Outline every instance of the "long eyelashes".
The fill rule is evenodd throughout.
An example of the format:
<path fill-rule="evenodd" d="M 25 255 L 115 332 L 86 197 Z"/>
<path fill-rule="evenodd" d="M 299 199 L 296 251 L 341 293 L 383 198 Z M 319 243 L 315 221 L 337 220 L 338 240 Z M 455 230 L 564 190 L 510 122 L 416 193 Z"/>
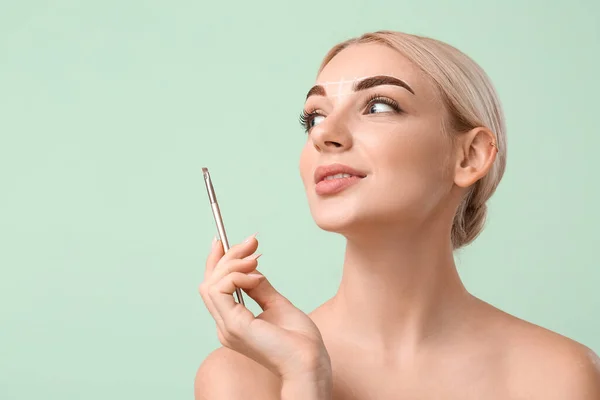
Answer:
<path fill-rule="evenodd" d="M 366 101 L 366 105 L 370 108 L 373 104 L 378 103 L 382 103 L 387 105 L 391 107 L 394 111 L 398 113 L 402 113 L 403 111 L 395 100 L 389 98 L 378 94 L 372 94 Z"/>
<path fill-rule="evenodd" d="M 306 134 L 312 128 L 311 124 L 315 116 L 321 115 L 323 115 L 319 113 L 314 109 L 309 112 L 303 110 L 299 117 L 299 122 L 300 124 L 303 128 Z"/>
<path fill-rule="evenodd" d="M 379 94 L 374 94 L 365 100 L 366 113 L 370 112 L 373 105 L 378 103 L 385 104 L 392 108 L 394 112 L 400 114 L 404 113 L 404 112 L 396 101 L 387 97 L 383 96 Z M 318 109 L 313 109 L 309 111 L 303 110 L 300 115 L 298 120 L 300 124 L 306 133 L 308 133 L 312 127 L 311 123 L 312 124 L 315 117 L 320 116 L 326 117 Z"/>
<path fill-rule="evenodd" d="M 298 120 L 301 126 L 306 130 L 308 121 L 312 112 L 310 113 L 308 113 L 304 110 L 303 109 L 301 113 L 299 116 Z"/>

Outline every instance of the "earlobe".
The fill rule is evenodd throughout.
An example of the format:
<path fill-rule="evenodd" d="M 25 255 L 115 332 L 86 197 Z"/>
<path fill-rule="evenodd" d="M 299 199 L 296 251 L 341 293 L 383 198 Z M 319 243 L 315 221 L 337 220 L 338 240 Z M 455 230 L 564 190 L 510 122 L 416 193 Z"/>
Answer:
<path fill-rule="evenodd" d="M 498 148 L 495 136 L 489 129 L 482 127 L 478 127 L 461 135 L 461 137 L 457 142 L 458 149 L 455 170 L 455 184 L 460 187 L 469 187 L 487 174 L 496 159 Z"/>

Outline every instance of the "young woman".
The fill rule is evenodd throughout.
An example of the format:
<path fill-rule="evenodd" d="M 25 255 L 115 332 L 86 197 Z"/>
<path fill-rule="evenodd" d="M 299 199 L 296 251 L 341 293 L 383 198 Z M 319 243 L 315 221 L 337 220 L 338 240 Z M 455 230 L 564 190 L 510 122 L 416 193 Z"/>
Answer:
<path fill-rule="evenodd" d="M 482 231 L 487 202 L 502 178 L 506 161 L 506 132 L 501 107 L 489 78 L 475 62 L 453 47 L 434 39 L 384 30 L 337 44 L 324 58 L 314 86 L 309 90 L 301 120 L 307 131 L 307 140 L 300 159 L 300 172 L 312 215 L 319 228 L 343 235 L 347 239 L 341 284 L 334 296 L 308 315 L 290 304 L 256 269 L 257 240 L 253 235 L 224 254 L 220 241 L 213 242 L 200 292 L 217 325 L 218 337 L 224 346 L 210 354 L 197 371 L 195 386 L 196 399 L 379 399 L 476 399 L 600 400 L 600 364 L 596 355 L 582 344 L 505 313 L 468 293 L 458 276 L 452 251 L 469 243 Z M 256 318 L 231 296 L 239 286 L 265 310 Z"/>

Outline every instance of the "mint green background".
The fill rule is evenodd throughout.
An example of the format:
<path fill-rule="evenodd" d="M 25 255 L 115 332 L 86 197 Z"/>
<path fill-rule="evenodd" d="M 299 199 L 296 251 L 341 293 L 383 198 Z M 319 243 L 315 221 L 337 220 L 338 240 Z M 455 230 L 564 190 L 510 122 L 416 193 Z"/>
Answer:
<path fill-rule="evenodd" d="M 281 292 L 307 313 L 334 294 L 340 276 L 344 238 L 318 230 L 310 215 L 296 165 L 305 137 L 296 120 L 324 52 L 337 42 L 370 30 L 394 29 L 436 37 L 459 47 L 480 63 L 492 77 L 505 108 L 509 131 L 509 157 L 506 175 L 491 203 L 487 229 L 476 242 L 456 255 L 461 274 L 471 292 L 508 312 L 568 336 L 600 351 L 599 203 L 598 69 L 600 5 L 597 1 L 452 1 L 306 1 L 302 2 L 102 1 L 3 1 L 0 13 L 0 399 L 192 399 L 194 373 L 205 356 L 219 345 L 212 320 L 196 291 L 215 229 L 201 175 L 201 166 L 210 167 L 232 244 L 259 230 L 261 269 Z"/>

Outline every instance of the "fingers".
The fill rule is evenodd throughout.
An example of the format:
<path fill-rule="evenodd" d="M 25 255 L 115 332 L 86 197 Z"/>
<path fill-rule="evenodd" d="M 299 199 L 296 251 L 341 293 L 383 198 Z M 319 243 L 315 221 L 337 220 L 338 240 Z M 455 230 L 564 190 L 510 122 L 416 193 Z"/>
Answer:
<path fill-rule="evenodd" d="M 235 259 L 225 262 L 221 265 L 217 266 L 214 270 L 212 274 L 208 279 L 208 283 L 211 284 L 220 281 L 224 277 L 231 273 L 236 272 L 240 272 L 249 273 L 254 271 L 258 265 L 257 259 L 262 254 L 253 254 L 242 259 Z"/>
<path fill-rule="evenodd" d="M 241 259 L 231 260 L 223 265 L 222 267 L 216 268 L 214 272 L 200 285 L 200 293 L 205 301 L 206 304 L 210 312 L 211 304 L 211 300 L 206 298 L 209 288 L 220 282 L 223 278 L 232 273 L 240 273 L 247 274 L 253 272 L 257 272 L 255 268 L 259 265 L 257 260 L 261 254 L 254 254 Z"/>
<path fill-rule="evenodd" d="M 199 288 L 200 294 L 208 310 L 213 317 L 219 330 L 226 331 L 227 327 L 226 328 L 223 316 L 215 304 L 215 299 L 223 304 L 221 310 L 226 310 L 235 306 L 240 307 L 247 311 L 252 319 L 254 316 L 245 307 L 234 302 L 232 294 L 235 290 L 235 284 L 240 283 L 239 287 L 245 290 L 250 290 L 258 284 L 263 276 L 256 271 L 257 262 L 255 258 L 250 260 L 234 260 L 229 263 L 238 262 L 239 271 L 234 271 L 217 280 L 216 273 L 206 281 L 202 282 Z M 254 276 L 247 274 L 254 271 Z M 228 299 L 223 297 L 229 297 Z"/>
<path fill-rule="evenodd" d="M 222 241 L 218 240 L 214 241 L 210 252 L 206 260 L 205 277 L 204 281 L 200 285 L 199 291 L 208 310 L 214 318 L 218 328 L 222 331 L 225 329 L 223 318 L 215 306 L 213 298 L 217 293 L 224 294 L 221 292 L 213 292 L 222 288 L 223 283 L 221 281 L 229 275 L 233 273 L 234 278 L 228 277 L 229 280 L 235 279 L 236 282 L 241 280 L 244 286 L 239 286 L 244 289 L 250 289 L 248 278 L 240 277 L 240 274 L 247 277 L 247 273 L 254 272 L 258 264 L 257 259 L 262 254 L 253 254 L 256 250 L 258 246 L 258 242 L 255 237 L 255 233 L 242 242 L 232 247 L 225 253 Z M 233 295 L 235 288 L 234 286 L 229 295 L 233 303 Z M 231 290 L 231 282 L 227 287 L 221 290 Z M 246 310 L 252 318 L 254 316 L 247 310 Z"/>
<path fill-rule="evenodd" d="M 222 258 L 225 253 L 224 251 L 223 244 L 221 240 L 214 240 L 217 239 L 216 236 L 212 243 L 211 250 L 206 260 L 204 280 L 205 281 L 211 276 L 212 272 L 220 259 Z"/>
<path fill-rule="evenodd" d="M 225 253 L 223 246 L 223 242 L 220 240 L 214 243 L 206 260 L 205 277 L 206 281 L 212 274 L 221 260 L 226 261 L 226 260 L 243 258 L 255 252 L 258 246 L 258 242 L 255 237 L 257 233 L 255 233 L 242 242 L 233 246 Z"/>
<path fill-rule="evenodd" d="M 291 302 L 273 287 L 271 283 L 265 277 L 254 288 L 247 290 L 247 293 L 261 308 L 264 311 L 272 307 L 277 303 L 286 303 L 291 304 Z M 254 271 L 255 273 L 259 273 L 258 271 Z"/>
<path fill-rule="evenodd" d="M 247 290 L 255 288 L 261 281 L 265 279 L 262 274 L 248 274 L 240 272 L 232 272 L 224 277 L 218 282 L 212 285 L 208 290 L 208 295 L 216 312 L 222 323 L 223 328 L 220 332 L 230 334 L 243 333 L 245 329 L 254 319 L 254 315 L 245 307 L 235 301 L 232 295 L 237 287 Z"/>

